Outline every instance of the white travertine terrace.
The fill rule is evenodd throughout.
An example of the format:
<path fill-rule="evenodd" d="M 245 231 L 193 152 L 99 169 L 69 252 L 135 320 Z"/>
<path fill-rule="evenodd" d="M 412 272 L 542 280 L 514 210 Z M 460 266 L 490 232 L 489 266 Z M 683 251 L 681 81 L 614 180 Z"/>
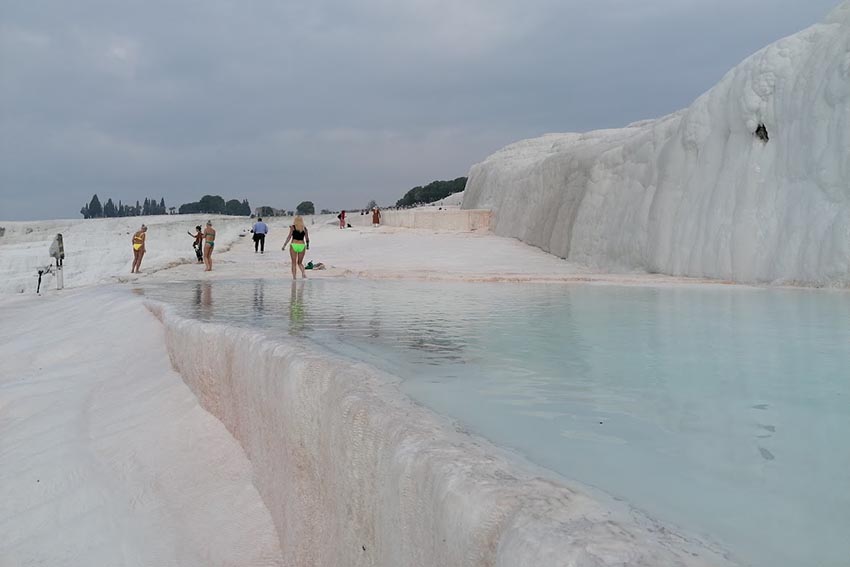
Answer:
<path fill-rule="evenodd" d="M 462 207 L 494 209 L 493 229 L 499 235 L 515 237 L 559 256 L 605 271 L 642 270 L 678 276 L 709 277 L 735 281 L 847 285 L 850 281 L 850 2 L 842 2 L 823 23 L 781 40 L 750 56 L 683 112 L 617 129 L 577 134 L 552 134 L 511 144 L 471 168 Z M 761 125 L 765 126 L 769 142 L 754 135 Z"/>
<path fill-rule="evenodd" d="M 525 469 L 485 441 L 456 430 L 451 424 L 406 398 L 397 388 L 397 380 L 365 364 L 356 364 L 311 350 L 307 344 L 271 342 L 255 331 L 182 319 L 158 303 L 149 307 L 163 322 L 172 362 L 206 409 L 219 418 L 242 445 L 255 470 L 255 484 L 276 525 L 286 565 L 512 566 L 525 565 L 588 567 L 617 566 L 730 566 L 723 554 L 675 533 L 621 504 L 597 499 L 587 492 Z"/>

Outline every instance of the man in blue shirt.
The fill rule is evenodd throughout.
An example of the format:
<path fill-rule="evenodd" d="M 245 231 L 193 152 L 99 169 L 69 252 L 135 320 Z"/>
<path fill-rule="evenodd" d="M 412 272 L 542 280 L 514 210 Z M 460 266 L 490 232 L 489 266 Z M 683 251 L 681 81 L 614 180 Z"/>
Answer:
<path fill-rule="evenodd" d="M 256 222 L 253 226 L 252 230 L 255 249 L 255 254 L 259 250 L 262 255 L 264 252 L 264 245 L 265 237 L 269 230 L 266 223 L 262 222 L 262 218 L 258 217 Z"/>

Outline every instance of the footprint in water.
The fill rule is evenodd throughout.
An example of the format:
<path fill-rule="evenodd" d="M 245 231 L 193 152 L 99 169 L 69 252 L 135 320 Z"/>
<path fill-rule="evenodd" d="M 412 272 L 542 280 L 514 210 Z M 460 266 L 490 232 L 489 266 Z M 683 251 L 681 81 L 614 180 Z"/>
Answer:
<path fill-rule="evenodd" d="M 752 406 L 753 409 L 766 410 L 769 408 L 769 404 L 758 404 Z"/>
<path fill-rule="evenodd" d="M 771 461 L 775 459 L 774 455 L 768 450 L 764 448 L 760 447 L 759 448 L 759 453 L 760 451 L 762 457 L 766 460 Z"/>

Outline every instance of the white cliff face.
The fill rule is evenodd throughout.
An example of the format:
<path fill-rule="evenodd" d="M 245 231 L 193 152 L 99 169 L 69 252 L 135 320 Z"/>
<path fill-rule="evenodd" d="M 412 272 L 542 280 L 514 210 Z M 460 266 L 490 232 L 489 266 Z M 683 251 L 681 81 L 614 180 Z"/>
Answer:
<path fill-rule="evenodd" d="M 553 134 L 512 144 L 471 168 L 462 207 L 494 209 L 493 229 L 498 235 L 513 236 L 552 253 L 605 271 L 640 270 L 676 275 L 712 277 L 744 282 L 829 283 L 843 285 L 850 283 L 850 1 L 843 2 L 823 23 L 781 40 L 746 59 L 688 109 L 660 119 L 633 124 L 625 128 L 577 134 Z M 770 139 L 765 142 L 754 134 L 762 123 Z"/>

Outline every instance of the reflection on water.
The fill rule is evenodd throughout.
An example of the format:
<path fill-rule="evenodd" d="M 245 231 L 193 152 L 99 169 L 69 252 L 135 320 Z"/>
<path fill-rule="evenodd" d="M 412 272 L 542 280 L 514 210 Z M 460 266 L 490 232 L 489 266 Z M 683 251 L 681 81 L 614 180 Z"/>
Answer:
<path fill-rule="evenodd" d="M 407 292 L 370 286 L 365 289 L 356 289 L 332 284 L 330 290 L 325 282 L 247 280 L 238 282 L 222 281 L 181 284 L 147 285 L 144 289 L 147 296 L 176 304 L 183 315 L 203 320 L 266 328 L 271 334 L 282 333 L 291 336 L 316 339 L 323 343 L 323 338 L 348 339 L 382 344 L 389 342 L 400 348 L 419 353 L 419 362 L 438 365 L 447 362 L 463 360 L 463 351 L 467 344 L 468 326 L 452 316 L 453 309 L 431 305 L 420 306 L 415 301 L 406 301 Z M 187 302 L 187 290 L 192 290 L 194 297 Z M 472 305 L 464 305 L 459 309 L 469 309 Z M 477 319 L 487 313 L 482 309 Z M 289 294 L 283 291 L 289 284 Z M 416 299 L 415 293 L 409 298 Z"/>
<path fill-rule="evenodd" d="M 303 278 L 300 284 L 294 280 L 291 284 L 291 289 L 289 309 L 290 319 L 289 334 L 299 336 L 306 330 L 305 325 L 306 315 L 303 294 Z"/>
<path fill-rule="evenodd" d="M 408 394 L 498 443 L 516 448 L 541 465 L 623 497 L 653 514 L 724 541 L 748 563 L 759 566 L 840 565 L 850 554 L 850 439 L 850 299 L 846 293 L 735 288 L 642 288 L 332 280 L 287 282 L 257 280 L 145 286 L 147 296 L 174 304 L 184 316 L 264 329 L 273 337 L 309 339 L 339 354 L 365 360 L 404 379 L 402 386 Z"/>
<path fill-rule="evenodd" d="M 255 280 L 253 285 L 254 289 L 253 307 L 257 317 L 261 318 L 265 312 L 264 295 L 265 286 L 263 280 Z"/>
<path fill-rule="evenodd" d="M 195 286 L 195 304 L 199 314 L 203 314 L 207 315 L 211 314 L 213 309 L 212 292 L 212 284 L 209 282 L 198 282 Z"/>

